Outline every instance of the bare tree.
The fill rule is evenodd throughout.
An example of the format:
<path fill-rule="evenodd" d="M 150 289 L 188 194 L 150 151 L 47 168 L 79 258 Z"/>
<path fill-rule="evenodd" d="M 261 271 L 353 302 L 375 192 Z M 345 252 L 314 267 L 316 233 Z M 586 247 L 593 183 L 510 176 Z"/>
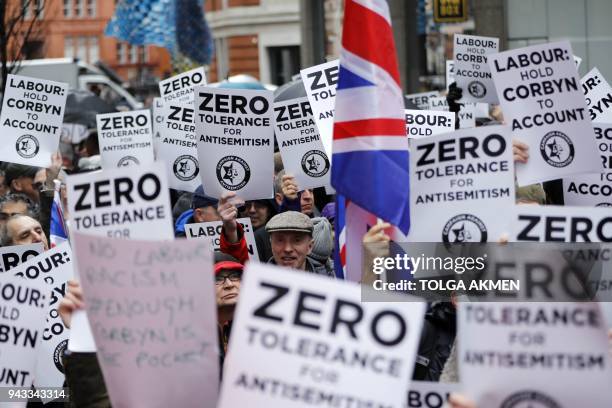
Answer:
<path fill-rule="evenodd" d="M 21 60 L 25 59 L 27 47 L 30 45 L 31 38 L 42 39 L 42 35 L 44 28 L 44 21 L 40 18 L 43 16 L 46 0 L 0 0 L 0 72 L 1 76 L 0 81 L 0 95 L 4 94 L 7 76 L 19 69 Z"/>

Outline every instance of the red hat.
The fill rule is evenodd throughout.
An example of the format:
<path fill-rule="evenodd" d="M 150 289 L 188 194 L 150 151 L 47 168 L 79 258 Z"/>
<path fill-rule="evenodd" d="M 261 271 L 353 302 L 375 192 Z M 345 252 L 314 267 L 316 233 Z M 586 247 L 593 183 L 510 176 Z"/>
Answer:
<path fill-rule="evenodd" d="M 217 275 L 223 270 L 239 270 L 242 274 L 244 267 L 244 265 L 240 263 L 232 261 L 223 261 L 215 263 L 214 267 L 214 271 L 215 275 Z"/>

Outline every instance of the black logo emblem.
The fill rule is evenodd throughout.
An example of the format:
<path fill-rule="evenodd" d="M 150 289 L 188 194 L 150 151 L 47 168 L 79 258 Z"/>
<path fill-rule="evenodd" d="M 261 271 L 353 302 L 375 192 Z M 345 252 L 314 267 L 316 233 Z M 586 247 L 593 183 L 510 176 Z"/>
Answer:
<path fill-rule="evenodd" d="M 66 339 L 65 339 L 58 344 L 54 351 L 53 356 L 54 363 L 57 369 L 62 373 L 64 373 L 64 368 L 62 362 L 62 357 L 66 349 L 68 344 L 68 340 Z"/>
<path fill-rule="evenodd" d="M 487 241 L 487 230 L 485 224 L 476 216 L 469 214 L 460 214 L 450 219 L 444 226 L 442 236 L 443 242 L 448 243 L 478 242 L 482 243 Z"/>
<path fill-rule="evenodd" d="M 235 191 L 243 188 L 248 182 L 250 178 L 250 169 L 247 163 L 239 157 L 231 155 L 222 158 L 218 163 L 216 167 L 216 173 L 218 181 L 226 190 Z"/>
<path fill-rule="evenodd" d="M 39 143 L 36 137 L 32 135 L 27 134 L 19 137 L 16 142 L 16 150 L 19 155 L 24 158 L 31 158 L 37 155 L 39 150 Z"/>
<path fill-rule="evenodd" d="M 469 94 L 475 98 L 482 98 L 486 95 L 487 91 L 486 87 L 481 82 L 477 81 L 473 81 L 468 84 L 467 90 L 468 89 Z"/>
<path fill-rule="evenodd" d="M 530 390 L 515 393 L 506 398 L 499 407 L 502 408 L 561 408 L 561 406 L 554 400 L 550 397 L 538 391 Z"/>
<path fill-rule="evenodd" d="M 132 165 L 136 165 L 140 164 L 138 159 L 132 156 L 125 156 L 118 161 L 117 167 L 127 167 Z"/>
<path fill-rule="evenodd" d="M 545 161 L 551 166 L 559 168 L 568 166 L 573 160 L 575 150 L 572 142 L 567 135 L 558 131 L 551 131 L 543 137 L 540 143 L 540 152 Z"/>
<path fill-rule="evenodd" d="M 301 161 L 301 165 L 304 172 L 311 177 L 321 177 L 327 173 L 330 167 L 329 161 L 325 153 L 319 150 L 309 150 L 303 157 Z"/>
<path fill-rule="evenodd" d="M 199 166 L 198 162 L 196 158 L 190 155 L 183 155 L 178 157 L 175 161 L 173 165 L 173 171 L 175 175 L 179 180 L 186 181 L 191 181 L 198 175 L 199 171 Z"/>

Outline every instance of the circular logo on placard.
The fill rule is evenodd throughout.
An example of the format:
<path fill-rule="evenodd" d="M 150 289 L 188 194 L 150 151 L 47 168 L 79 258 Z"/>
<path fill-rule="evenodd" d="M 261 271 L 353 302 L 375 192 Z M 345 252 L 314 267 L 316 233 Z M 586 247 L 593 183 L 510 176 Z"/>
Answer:
<path fill-rule="evenodd" d="M 55 349 L 53 355 L 53 360 L 56 367 L 61 373 L 64 373 L 64 368 L 62 362 L 62 357 L 67 347 L 68 341 L 67 339 L 60 342 Z"/>
<path fill-rule="evenodd" d="M 199 166 L 198 162 L 196 158 L 190 155 L 180 155 L 175 161 L 173 165 L 173 171 L 176 177 L 180 180 L 185 181 L 189 181 L 194 179 L 198 175 L 199 171 Z"/>
<path fill-rule="evenodd" d="M 604 203 L 600 203 L 595 206 L 597 207 L 612 207 L 612 203 L 602 202 Z"/>
<path fill-rule="evenodd" d="M 562 408 L 559 404 L 549 396 L 538 391 L 529 390 L 515 393 L 506 398 L 499 407 L 501 408 Z"/>
<path fill-rule="evenodd" d="M 250 178 L 250 168 L 246 162 L 240 157 L 231 155 L 224 157 L 217 163 L 216 170 L 217 179 L 222 186 L 226 189 L 232 191 L 238 190 L 244 187 L 248 182 Z"/>
<path fill-rule="evenodd" d="M 542 139 L 540 143 L 540 152 L 545 161 L 551 166 L 559 168 L 568 166 L 573 161 L 574 155 L 574 145 L 568 136 L 559 131 L 550 131 Z"/>
<path fill-rule="evenodd" d="M 27 134 L 19 137 L 16 142 L 16 150 L 19 155 L 24 158 L 31 158 L 37 155 L 39 148 L 39 143 L 36 137 L 32 135 Z"/>
<path fill-rule="evenodd" d="M 443 242 L 448 243 L 480 242 L 481 243 L 487 241 L 487 230 L 485 224 L 476 216 L 469 214 L 460 214 L 450 219 L 445 225 L 443 229 L 442 236 Z"/>
<path fill-rule="evenodd" d="M 481 98 L 485 96 L 487 92 L 487 90 L 483 83 L 482 83 L 478 81 L 473 81 L 468 84 L 468 90 L 469 94 L 476 98 Z"/>
<path fill-rule="evenodd" d="M 137 158 L 136 158 L 132 156 L 125 156 L 118 161 L 117 166 L 118 167 L 125 167 L 133 165 L 137 165 L 140 164 Z"/>
<path fill-rule="evenodd" d="M 301 165 L 304 172 L 311 177 L 321 177 L 327 173 L 330 167 L 328 158 L 325 153 L 319 150 L 310 150 L 304 154 L 301 161 Z"/>

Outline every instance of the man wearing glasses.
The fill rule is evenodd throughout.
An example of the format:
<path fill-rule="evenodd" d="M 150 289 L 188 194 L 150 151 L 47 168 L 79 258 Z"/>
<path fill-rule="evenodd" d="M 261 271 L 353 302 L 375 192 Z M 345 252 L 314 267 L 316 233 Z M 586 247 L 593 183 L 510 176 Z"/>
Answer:
<path fill-rule="evenodd" d="M 46 170 L 42 168 L 13 163 L 6 166 L 5 175 L 5 179 L 9 188 L 12 193 L 22 193 L 28 196 L 34 203 L 39 204 L 40 200 L 40 191 L 46 183 Z"/>
<path fill-rule="evenodd" d="M 27 215 L 33 218 L 38 218 L 38 207 L 27 195 L 20 193 L 9 193 L 4 196 L 0 197 L 0 226 L 4 225 L 9 218 L 15 215 Z"/>

